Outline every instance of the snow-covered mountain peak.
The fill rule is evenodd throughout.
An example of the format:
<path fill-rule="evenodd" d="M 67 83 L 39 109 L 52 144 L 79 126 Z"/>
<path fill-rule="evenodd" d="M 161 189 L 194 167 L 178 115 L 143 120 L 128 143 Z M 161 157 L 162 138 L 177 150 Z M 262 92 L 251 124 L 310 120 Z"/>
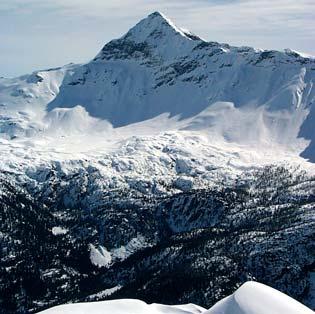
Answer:
<path fill-rule="evenodd" d="M 187 54 L 190 51 L 198 44 L 203 41 L 199 37 L 187 30 L 182 29 L 178 27 L 169 19 L 163 14 L 159 12 L 154 12 L 139 22 L 126 33 L 122 38 L 112 41 L 105 45 L 101 52 L 96 57 L 94 60 L 105 60 L 114 53 L 123 49 L 127 54 L 134 56 L 134 51 L 139 55 L 147 57 L 149 56 L 165 60 Z"/>
<path fill-rule="evenodd" d="M 154 12 L 130 29 L 125 35 L 106 44 L 94 60 L 82 65 L 72 65 L 55 70 L 43 71 L 17 79 L 0 81 L 0 132 L 5 139 L 13 139 L 31 135 L 44 135 L 63 132 L 68 136 L 89 132 L 95 128 L 101 133 L 112 129 L 100 121 L 107 120 L 116 128 L 131 126 L 135 123 L 147 126 L 147 121 L 163 115 L 171 118 L 165 127 L 154 128 L 161 132 L 170 130 L 203 132 L 206 136 L 230 145 L 247 145 L 250 150 L 255 146 L 260 150 L 264 148 L 274 151 L 275 147 L 285 151 L 294 152 L 298 155 L 303 152 L 303 157 L 315 160 L 313 149 L 309 143 L 313 141 L 313 122 L 315 98 L 314 77 L 315 60 L 304 58 L 294 52 L 262 51 L 247 47 L 235 47 L 214 42 L 206 42 L 189 32 L 178 27 L 162 14 L 158 12 Z M 63 108 L 77 108 L 73 110 L 59 110 Z"/>
<path fill-rule="evenodd" d="M 143 19 L 132 28 L 128 32 L 124 37 L 124 38 L 133 40 L 137 42 L 142 42 L 146 41 L 151 38 L 157 40 L 163 37 L 169 36 L 173 37 L 174 36 L 181 36 L 189 40 L 202 40 L 198 37 L 193 35 L 188 31 L 182 29 L 178 27 L 168 18 L 163 14 L 159 12 L 155 12 Z"/>

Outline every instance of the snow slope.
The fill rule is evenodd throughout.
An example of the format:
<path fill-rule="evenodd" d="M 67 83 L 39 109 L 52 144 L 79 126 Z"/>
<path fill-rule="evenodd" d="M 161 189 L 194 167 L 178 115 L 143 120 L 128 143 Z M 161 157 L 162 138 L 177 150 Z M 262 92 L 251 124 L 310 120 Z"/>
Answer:
<path fill-rule="evenodd" d="M 54 99 L 59 92 L 59 88 L 62 83 L 65 73 L 72 70 L 73 65 L 64 66 L 64 67 L 42 71 L 37 71 L 31 74 L 12 79 L 0 78 L 0 137 L 6 138 L 25 137 L 30 137 L 42 130 L 43 123 L 43 119 L 46 114 L 45 108 L 48 103 Z"/>
<path fill-rule="evenodd" d="M 242 286 L 232 295 L 224 299 L 213 306 L 210 310 L 204 313 L 211 314 L 285 314 L 310 314 L 314 312 L 295 300 L 276 290 L 265 285 L 255 282 L 247 282 Z"/>
<path fill-rule="evenodd" d="M 44 314 L 88 313 L 93 314 L 101 313 L 122 314 L 138 314 L 147 313 L 158 314 L 162 313 L 175 314 L 195 314 L 199 313 L 210 314 L 310 314 L 314 312 L 293 299 L 282 293 L 265 285 L 255 282 L 247 282 L 240 287 L 234 294 L 220 301 L 207 311 L 207 310 L 193 304 L 177 306 L 170 306 L 154 304 L 149 305 L 139 300 L 119 300 L 88 303 L 71 304 L 59 306 L 40 312 Z"/>
<path fill-rule="evenodd" d="M 149 305 L 141 301 L 137 300 L 127 300 L 119 300 L 109 301 L 90 303 L 83 303 L 68 305 L 64 305 L 55 307 L 39 313 L 48 314 L 64 314 L 68 313 L 87 314 L 87 313 L 94 314 L 108 313 L 113 314 L 145 314 L 149 313 L 155 314 L 159 314 L 163 313 L 168 314 L 197 314 L 201 313 L 206 310 L 198 306 L 193 305 L 193 304 L 177 306 L 170 306 L 155 304 L 151 304 Z"/>

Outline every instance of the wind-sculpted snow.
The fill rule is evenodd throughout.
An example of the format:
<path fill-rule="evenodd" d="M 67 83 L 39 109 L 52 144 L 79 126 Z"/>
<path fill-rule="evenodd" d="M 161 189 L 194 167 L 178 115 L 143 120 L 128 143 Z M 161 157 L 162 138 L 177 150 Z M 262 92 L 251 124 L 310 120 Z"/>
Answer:
<path fill-rule="evenodd" d="M 109 301 L 94 303 L 86 303 L 66 305 L 61 306 L 57 307 L 41 312 L 43 314 L 62 314 L 73 313 L 82 314 L 86 313 L 97 314 L 107 313 L 116 314 L 148 314 L 146 313 L 155 314 L 200 314 L 206 310 L 196 305 L 191 304 L 185 305 L 171 306 L 156 304 L 151 304 L 149 305 L 141 301 L 137 300 L 126 300 L 119 300 Z"/>
<path fill-rule="evenodd" d="M 269 313 L 276 314 L 310 314 L 314 312 L 291 298 L 283 294 L 276 290 L 261 284 L 253 282 L 247 282 L 241 287 L 231 296 L 221 301 L 204 314 L 265 314 Z"/>
<path fill-rule="evenodd" d="M 304 306 L 300 303 L 280 292 L 265 285 L 255 282 L 248 282 L 243 285 L 232 295 L 220 301 L 209 310 L 203 308 L 192 304 L 177 306 L 170 306 L 155 304 L 148 305 L 138 300 L 119 300 L 99 302 L 89 303 L 83 303 L 64 305 L 49 309 L 40 313 L 45 314 L 88 313 L 95 314 L 100 313 L 123 314 L 134 314 L 151 313 L 158 314 L 162 313 L 169 314 L 256 314 L 310 314 L 314 312 Z"/>

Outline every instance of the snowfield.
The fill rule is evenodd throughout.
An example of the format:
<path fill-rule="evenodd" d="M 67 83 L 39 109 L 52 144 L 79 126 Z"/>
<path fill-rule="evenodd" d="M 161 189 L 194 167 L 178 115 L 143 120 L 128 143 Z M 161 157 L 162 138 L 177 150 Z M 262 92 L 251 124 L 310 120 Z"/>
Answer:
<path fill-rule="evenodd" d="M 90 303 L 86 303 L 72 304 L 59 306 L 40 312 L 44 314 L 67 314 L 65 313 L 90 314 L 106 313 L 115 314 L 145 314 L 149 313 L 156 314 L 164 313 L 171 314 L 229 314 L 310 314 L 314 312 L 295 300 L 280 292 L 265 285 L 255 282 L 247 282 L 242 286 L 232 295 L 220 301 L 208 310 L 202 308 L 193 304 L 177 306 L 170 306 L 154 304 L 149 305 L 139 300 L 119 300 Z"/>
<path fill-rule="evenodd" d="M 102 174 L 104 188 L 136 188 L 144 193 L 152 192 L 140 187 L 148 182 L 150 186 L 156 186 L 156 193 L 166 193 L 165 186 L 171 187 L 175 191 L 185 191 L 214 184 L 218 181 L 232 179 L 244 171 L 272 164 L 277 164 L 305 169 L 310 173 L 314 173 L 315 166 L 299 156 L 294 148 L 274 143 L 265 137 L 264 141 L 255 142 L 255 134 L 261 132 L 270 133 L 270 129 L 260 130 L 255 120 L 258 116 L 252 113 L 245 118 L 238 111 L 235 118 L 233 113 L 229 117 L 229 111 L 234 110 L 231 104 L 221 104 L 217 108 L 205 111 L 195 117 L 179 121 L 177 118 L 170 118 L 165 114 L 150 120 L 118 128 L 111 128 L 107 122 L 90 117 L 82 107 L 71 109 L 76 112 L 74 116 L 68 114 L 69 109 L 62 109 L 58 113 L 54 110 L 48 114 L 62 122 L 62 126 L 55 122 L 48 130 L 53 134 L 8 140 L 0 138 L 1 154 L 0 167 L 2 171 L 16 174 L 20 181 L 27 183 L 32 182 L 37 185 L 41 183 L 40 175 L 57 166 L 61 174 L 74 174 L 82 168 L 94 167 Z M 220 119 L 232 121 L 229 126 Z M 248 124 L 252 125 L 251 132 L 247 132 Z M 215 124 L 212 129 L 207 126 Z M 229 136 L 230 140 L 225 139 Z"/>
<path fill-rule="evenodd" d="M 59 306 L 39 313 L 58 314 L 70 313 L 87 314 L 87 313 L 94 314 L 108 313 L 113 314 L 148 314 L 146 313 L 158 314 L 162 313 L 169 314 L 197 314 L 201 313 L 206 310 L 194 305 L 170 306 L 155 304 L 151 304 L 149 305 L 141 301 L 137 300 L 126 300 L 120 300 L 108 301 L 93 303 L 84 303 L 71 305 L 67 305 Z"/>
<path fill-rule="evenodd" d="M 247 282 L 242 286 L 232 295 L 226 298 L 215 305 L 211 309 L 204 313 L 211 314 L 285 314 L 310 314 L 314 312 L 293 299 L 282 293 L 265 285 L 254 282 Z"/>

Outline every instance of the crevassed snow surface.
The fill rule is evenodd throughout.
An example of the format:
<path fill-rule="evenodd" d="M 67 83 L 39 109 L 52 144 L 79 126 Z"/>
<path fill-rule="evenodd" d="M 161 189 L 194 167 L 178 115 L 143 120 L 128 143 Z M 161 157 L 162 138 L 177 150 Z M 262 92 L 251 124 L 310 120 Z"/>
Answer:
<path fill-rule="evenodd" d="M 40 313 L 47 314 L 85 313 L 94 314 L 100 313 L 121 314 L 145 314 L 149 313 L 156 314 L 164 313 L 171 314 L 195 314 L 199 313 L 210 314 L 310 314 L 314 312 L 288 296 L 274 289 L 262 284 L 255 282 L 248 282 L 243 285 L 232 295 L 220 301 L 208 310 L 202 308 L 193 304 L 176 306 L 170 306 L 154 304 L 147 304 L 138 300 L 119 300 L 88 303 L 71 304 L 59 306 L 46 310 Z"/>

